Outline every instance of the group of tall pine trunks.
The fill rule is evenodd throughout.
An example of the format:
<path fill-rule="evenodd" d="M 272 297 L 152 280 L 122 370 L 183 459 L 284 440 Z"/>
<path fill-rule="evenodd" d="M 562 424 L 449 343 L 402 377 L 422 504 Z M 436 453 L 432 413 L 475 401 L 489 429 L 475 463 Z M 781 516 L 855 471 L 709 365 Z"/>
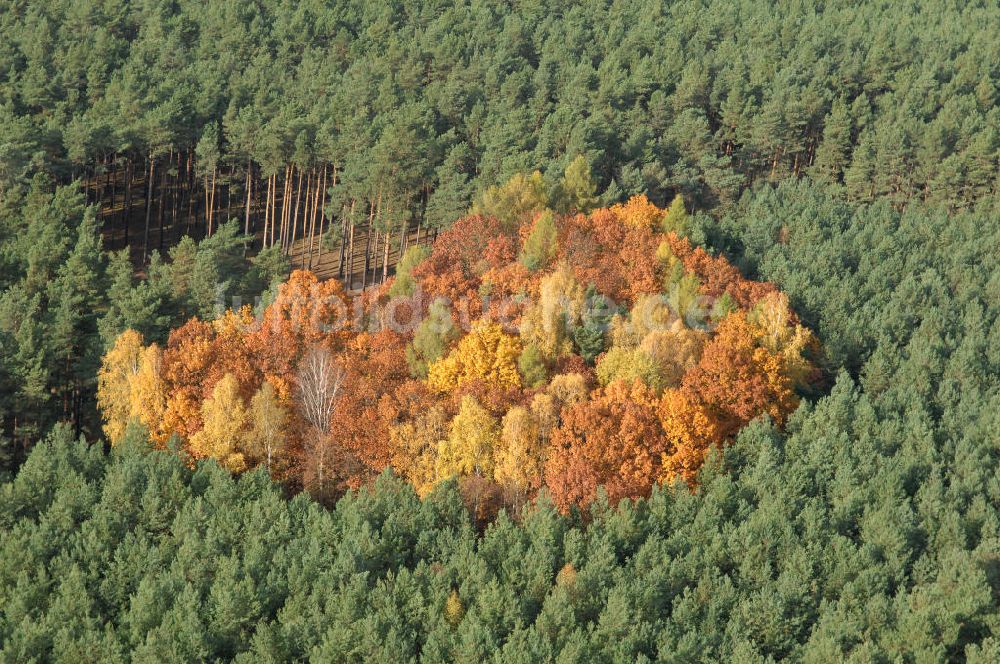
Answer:
<path fill-rule="evenodd" d="M 409 245 L 432 242 L 436 232 L 424 230 L 419 220 L 398 223 L 396 228 L 379 228 L 379 201 L 351 201 L 343 214 L 333 215 L 327 191 L 338 182 L 335 164 L 305 169 L 289 164 L 280 172 L 265 176 L 257 164 L 221 165 L 201 175 L 192 150 L 170 152 L 159 159 L 112 154 L 85 168 L 79 175 L 89 204 L 97 207 L 106 249 L 128 249 L 133 262 L 141 272 L 153 250 L 164 254 L 185 235 L 198 240 L 211 235 L 221 223 L 237 219 L 250 240 L 247 246 L 248 255 L 275 245 L 288 257 L 293 268 L 313 270 L 321 279 L 340 278 L 348 290 L 355 291 L 383 283 L 393 272 L 395 264 Z M 335 238 L 335 246 L 322 241 L 324 234 Z"/>

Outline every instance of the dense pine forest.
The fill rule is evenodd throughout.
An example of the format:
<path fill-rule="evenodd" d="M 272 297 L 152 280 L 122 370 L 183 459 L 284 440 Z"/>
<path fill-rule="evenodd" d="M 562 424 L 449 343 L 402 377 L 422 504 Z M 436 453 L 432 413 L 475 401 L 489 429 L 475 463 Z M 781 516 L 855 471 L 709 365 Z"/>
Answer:
<path fill-rule="evenodd" d="M 994 3 L 791 3 L 682 1 L 434 3 L 0 0 L 0 662 L 130 661 L 997 662 L 1000 658 L 1000 43 L 1000 11 Z"/>

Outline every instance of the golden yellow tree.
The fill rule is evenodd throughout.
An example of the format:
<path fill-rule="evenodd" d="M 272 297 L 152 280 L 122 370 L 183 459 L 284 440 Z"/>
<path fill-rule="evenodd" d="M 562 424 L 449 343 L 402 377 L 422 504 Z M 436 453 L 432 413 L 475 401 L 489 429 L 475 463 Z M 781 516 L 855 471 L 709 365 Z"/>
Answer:
<path fill-rule="evenodd" d="M 667 296 L 660 294 L 642 294 L 637 297 L 628 315 L 615 314 L 610 321 L 610 337 L 612 347 L 627 349 L 636 348 L 641 344 L 642 340 L 652 332 L 672 329 L 679 319 L 671 305 Z"/>
<path fill-rule="evenodd" d="M 499 429 L 496 421 L 479 403 L 474 397 L 467 395 L 462 399 L 459 411 L 451 422 L 448 435 L 439 445 L 436 463 L 436 473 L 439 480 L 458 475 L 471 475 L 490 476 L 493 471 L 493 459 L 500 437 Z"/>
<path fill-rule="evenodd" d="M 252 398 L 250 408 L 251 429 L 246 441 L 246 449 L 252 456 L 263 460 L 270 474 L 273 465 L 284 452 L 287 441 L 286 429 L 288 421 L 288 412 L 281 402 L 277 392 L 271 382 L 265 381 Z"/>
<path fill-rule="evenodd" d="M 520 340 L 515 336 L 506 333 L 499 324 L 480 322 L 474 326 L 472 331 L 462 339 L 449 355 L 431 365 L 428 372 L 428 385 L 434 390 L 446 392 L 468 381 L 478 379 L 503 389 L 521 387 L 517 361 L 522 349 Z"/>
<path fill-rule="evenodd" d="M 249 420 L 249 414 L 239 394 L 239 387 L 234 376 L 227 373 L 215 386 L 210 397 L 202 403 L 202 428 L 192 436 L 190 443 L 191 450 L 195 456 L 201 458 L 208 457 L 216 459 L 219 463 L 235 473 L 246 469 L 246 460 L 244 448 Z"/>
<path fill-rule="evenodd" d="M 131 377 L 139 372 L 143 347 L 143 336 L 136 331 L 129 329 L 120 334 L 112 347 L 104 356 L 98 373 L 97 402 L 104 421 L 103 429 L 111 444 L 115 445 L 123 436 L 131 414 Z"/>
<path fill-rule="evenodd" d="M 502 421 L 499 447 L 496 454 L 494 473 L 494 479 L 501 485 L 515 490 L 518 495 L 523 495 L 529 491 L 535 489 L 540 485 L 542 469 L 544 462 L 538 423 L 527 408 L 520 406 L 515 406 L 508 411 Z"/>
<path fill-rule="evenodd" d="M 153 440 L 161 444 L 165 442 L 171 433 L 164 427 L 164 417 L 166 409 L 166 389 L 161 373 L 162 352 L 158 344 L 151 344 L 148 348 L 144 349 L 140 355 L 139 370 L 129 377 L 129 390 L 130 416 L 138 419 L 148 430 Z"/>
<path fill-rule="evenodd" d="M 631 337 L 638 342 L 651 332 L 670 329 L 678 320 L 677 312 L 672 307 L 669 297 L 658 294 L 644 294 L 637 297 L 629 314 L 628 323 L 630 329 Z M 621 345 L 615 338 L 616 345 Z"/>
<path fill-rule="evenodd" d="M 452 590 L 445 603 L 444 610 L 444 616 L 445 620 L 452 628 L 456 628 L 463 618 L 465 613 L 465 609 L 456 590 Z"/>
<path fill-rule="evenodd" d="M 449 436 L 449 424 L 447 416 L 442 408 L 434 406 L 411 421 L 406 421 L 391 428 L 389 432 L 390 443 L 392 448 L 392 466 L 395 471 L 410 481 L 419 495 L 424 496 L 430 492 L 438 478 L 437 469 L 438 449 Z"/>
<path fill-rule="evenodd" d="M 610 210 L 623 224 L 636 228 L 642 228 L 659 230 L 666 213 L 649 201 L 645 195 L 632 196 L 626 203 L 613 205 Z"/>

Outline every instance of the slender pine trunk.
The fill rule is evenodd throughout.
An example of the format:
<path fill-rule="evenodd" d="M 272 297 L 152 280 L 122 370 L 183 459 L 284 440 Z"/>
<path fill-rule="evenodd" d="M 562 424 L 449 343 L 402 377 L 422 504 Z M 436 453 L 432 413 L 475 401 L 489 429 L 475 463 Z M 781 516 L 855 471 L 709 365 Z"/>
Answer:
<path fill-rule="evenodd" d="M 374 285 L 376 278 L 378 263 L 378 248 L 380 236 L 380 232 L 375 229 L 374 253 L 371 280 L 373 285 Z M 381 221 L 382 217 L 381 202 L 382 204 L 382 194 L 380 190 L 376 209 L 375 218 Z"/>
<path fill-rule="evenodd" d="M 272 187 L 270 216 L 271 220 L 269 246 L 273 246 L 275 239 L 276 214 L 277 210 L 277 171 L 272 176 L 273 183 Z"/>
<path fill-rule="evenodd" d="M 367 285 L 368 272 L 371 266 L 370 260 L 371 238 L 373 230 L 373 222 L 375 211 L 374 201 L 370 205 L 370 213 L 367 226 L 366 235 L 366 242 L 364 258 L 364 264 L 361 289 L 364 291 Z"/>
<path fill-rule="evenodd" d="M 177 204 L 179 184 L 183 157 L 182 153 L 178 149 L 177 158 L 176 174 L 173 178 L 173 183 L 171 191 L 171 227 L 175 242 L 179 241 L 178 234 L 178 227 L 177 216 L 178 208 Z"/>
<path fill-rule="evenodd" d="M 340 243 L 338 258 L 338 277 L 344 278 L 344 264 L 346 256 L 348 237 L 348 220 L 346 215 L 341 220 Z"/>
<path fill-rule="evenodd" d="M 323 188 L 318 175 L 316 179 L 316 184 L 313 188 L 313 195 L 312 212 L 309 217 L 309 269 L 311 270 L 313 266 L 313 257 L 316 245 L 316 217 L 319 213 L 319 191 Z M 322 178 L 326 179 L 326 166 L 324 166 Z"/>
<path fill-rule="evenodd" d="M 148 245 L 152 205 L 155 170 L 155 161 L 151 154 L 149 157 L 149 166 L 147 178 L 147 190 L 145 210 L 145 218 L 143 238 L 143 248 L 142 261 L 145 265 L 148 255 Z"/>
<path fill-rule="evenodd" d="M 269 223 L 271 184 L 270 175 L 267 178 L 267 190 L 265 195 L 264 214 L 262 248 L 267 248 L 268 244 L 267 242 Z"/>
<path fill-rule="evenodd" d="M 320 194 L 320 218 L 317 265 L 321 264 L 323 259 L 324 247 L 323 239 L 326 216 L 326 199 L 327 190 L 326 167 L 324 165 L 324 179 Z M 332 177 L 334 186 L 336 183 L 336 167 L 334 164 Z"/>
<path fill-rule="evenodd" d="M 190 236 L 192 224 L 194 220 L 195 210 L 194 202 L 195 196 L 194 194 L 196 185 L 193 172 L 193 149 L 189 149 L 186 170 L 186 186 L 187 208 L 188 210 L 185 222 L 185 233 Z"/>
<path fill-rule="evenodd" d="M 251 178 L 252 170 L 252 165 L 250 160 L 248 157 L 247 164 L 246 191 L 245 220 L 244 231 L 243 254 L 245 258 L 247 251 L 247 245 L 250 229 L 251 190 L 251 186 L 252 182 Z"/>
<path fill-rule="evenodd" d="M 353 289 L 354 277 L 355 238 L 355 230 L 356 228 L 354 212 L 355 212 L 356 199 L 352 199 L 351 206 L 348 217 L 349 231 L 350 235 L 349 242 L 349 253 L 347 265 L 347 277 L 350 284 L 349 289 Z"/>
<path fill-rule="evenodd" d="M 109 211 L 113 208 L 114 203 L 113 199 L 114 197 L 113 180 L 112 176 L 113 170 L 113 155 L 108 155 L 105 159 L 105 182 L 102 191 L 102 200 L 99 208 L 99 212 L 102 228 L 106 225 Z M 112 193 L 112 200 L 110 205 L 106 206 L 103 200 L 104 194 L 110 189 Z"/>
<path fill-rule="evenodd" d="M 387 230 L 384 236 L 384 248 L 381 284 L 386 281 L 388 274 L 389 255 L 391 240 L 391 233 Z"/>
<path fill-rule="evenodd" d="M 158 223 L 158 249 L 162 254 L 163 249 L 164 231 L 164 214 L 166 185 L 168 168 L 163 168 L 160 173 L 159 195 L 157 203 L 158 209 L 157 213 Z M 168 165 L 172 160 L 172 151 L 168 159 Z"/>
<path fill-rule="evenodd" d="M 291 221 L 291 233 L 289 245 L 289 252 L 294 251 L 294 246 L 297 236 L 298 215 L 300 207 L 302 190 L 302 184 L 303 174 L 301 169 L 299 169 L 296 188 L 294 209 Z"/>
<path fill-rule="evenodd" d="M 110 178 L 111 198 L 110 205 L 106 220 L 113 231 L 114 218 L 117 195 L 117 154 L 111 154 L 111 167 L 108 174 L 114 176 Z"/>
<path fill-rule="evenodd" d="M 134 168 L 132 160 L 129 156 L 126 160 L 125 187 L 123 208 L 124 216 L 124 242 L 123 247 L 128 247 L 129 243 L 129 228 L 131 213 L 132 180 L 134 175 Z"/>
<path fill-rule="evenodd" d="M 283 189 L 282 204 L 281 239 L 281 246 L 283 251 L 287 251 L 288 245 L 287 241 L 288 235 L 288 220 L 290 213 L 291 184 L 292 180 L 293 168 L 291 164 L 286 167 L 286 175 Z"/>
<path fill-rule="evenodd" d="M 267 179 L 267 190 L 265 204 L 265 213 L 263 231 L 263 236 L 262 247 L 266 248 L 270 246 L 268 239 L 269 228 L 273 223 L 271 216 L 271 211 L 273 190 L 272 185 L 273 179 L 273 175 L 269 175 Z"/>

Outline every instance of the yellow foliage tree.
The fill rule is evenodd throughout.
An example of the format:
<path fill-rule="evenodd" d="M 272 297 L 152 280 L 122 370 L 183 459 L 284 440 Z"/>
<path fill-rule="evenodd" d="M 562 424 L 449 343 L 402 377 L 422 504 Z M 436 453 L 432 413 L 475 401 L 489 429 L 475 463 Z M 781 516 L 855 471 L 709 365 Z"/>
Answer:
<path fill-rule="evenodd" d="M 545 276 L 540 283 L 538 301 L 527 308 L 522 317 L 520 333 L 526 344 L 534 343 L 545 357 L 554 359 L 572 352 L 570 333 L 571 329 L 580 323 L 585 304 L 585 290 L 576 280 L 570 268 L 564 264 L 560 264 L 552 273 Z"/>
<path fill-rule="evenodd" d="M 662 384 L 667 387 L 674 387 L 679 385 L 685 372 L 698 362 L 707 339 L 706 333 L 688 328 L 678 320 L 673 323 L 669 329 L 650 331 L 640 343 L 639 350 L 646 354 L 658 367 Z"/>
<path fill-rule="evenodd" d="M 571 405 L 586 399 L 588 395 L 588 391 L 586 378 L 581 373 L 570 373 L 554 376 L 545 391 L 554 397 L 560 404 Z"/>
<path fill-rule="evenodd" d="M 539 393 L 534 396 L 530 405 L 531 414 L 538 427 L 538 433 L 542 445 L 547 446 L 553 431 L 559 426 L 559 417 L 561 405 L 558 399 L 549 393 Z"/>
<path fill-rule="evenodd" d="M 540 486 L 544 451 L 539 433 L 539 425 L 530 411 L 522 406 L 515 406 L 509 410 L 502 420 L 499 449 L 497 451 L 494 472 L 494 479 L 503 486 L 511 488 L 521 495 Z"/>
<path fill-rule="evenodd" d="M 452 628 L 456 628 L 463 618 L 465 613 L 465 609 L 456 590 L 452 590 L 446 601 L 444 609 L 444 616 L 445 620 Z"/>
<path fill-rule="evenodd" d="M 500 437 L 500 433 L 496 421 L 479 403 L 474 397 L 466 395 L 462 400 L 459 411 L 451 423 L 448 435 L 439 445 L 436 463 L 436 473 L 439 480 L 458 475 L 471 475 L 490 476 L 493 471 L 493 459 Z"/>
<path fill-rule="evenodd" d="M 656 252 L 655 257 L 663 266 L 665 271 L 668 275 L 673 273 L 678 266 L 680 270 L 683 270 L 683 266 L 672 250 L 670 244 L 667 240 L 662 240 L 658 246 Z"/>
<path fill-rule="evenodd" d="M 773 292 L 764 296 L 748 314 L 748 319 L 758 333 L 759 344 L 782 359 L 782 372 L 797 386 L 804 385 L 815 370 L 813 364 L 806 358 L 806 354 L 818 348 L 818 342 L 812 332 L 797 322 L 791 311 L 787 296 L 781 292 Z"/>
<path fill-rule="evenodd" d="M 143 336 L 136 331 L 129 329 L 120 334 L 112 347 L 104 356 L 98 373 L 97 402 L 104 421 L 103 429 L 111 444 L 115 445 L 123 436 L 131 414 L 131 377 L 139 372 L 143 347 Z"/>
<path fill-rule="evenodd" d="M 162 358 L 162 352 L 158 345 L 153 344 L 143 350 L 140 357 L 139 370 L 129 377 L 129 390 L 130 416 L 138 419 L 146 427 L 154 441 L 163 444 L 171 433 L 164 427 L 164 417 L 166 409 L 166 388 L 160 371 Z"/>
<path fill-rule="evenodd" d="M 288 411 L 281 403 L 278 393 L 270 382 L 265 381 L 252 399 L 250 409 L 251 429 L 246 441 L 246 449 L 253 456 L 264 461 L 269 474 L 275 462 L 284 451 L 287 441 L 286 428 L 288 420 Z"/>
<path fill-rule="evenodd" d="M 190 443 L 191 450 L 195 456 L 201 458 L 208 457 L 216 459 L 219 463 L 235 473 L 246 469 L 246 460 L 244 448 L 249 420 L 249 414 L 239 394 L 239 387 L 234 376 L 227 373 L 215 386 L 211 396 L 202 403 L 202 411 L 203 427 L 192 436 Z"/>
<path fill-rule="evenodd" d="M 437 467 L 438 450 L 445 442 L 449 434 L 449 423 L 446 414 L 442 408 L 435 406 L 410 421 L 406 421 L 389 429 L 389 437 L 392 450 L 392 466 L 397 473 L 409 480 L 421 498 L 430 492 L 438 478 Z"/>
<path fill-rule="evenodd" d="M 644 336 L 638 331 L 634 330 L 629 318 L 618 313 L 612 316 L 610 323 L 610 346 L 620 348 L 636 348 Z"/>
<path fill-rule="evenodd" d="M 630 384 L 636 380 L 640 380 L 647 386 L 658 392 L 664 388 L 666 383 L 658 364 L 648 353 L 640 348 L 614 347 L 602 355 L 596 367 L 596 372 L 598 380 L 602 386 L 606 386 L 616 381 L 623 381 Z"/>
<path fill-rule="evenodd" d="M 670 243 L 664 240 L 657 249 L 656 257 L 663 264 L 664 281 L 663 286 L 667 301 L 673 315 L 689 323 L 702 323 L 709 313 L 701 295 L 702 284 L 696 275 L 687 272 L 682 262 L 673 252 Z"/>
<path fill-rule="evenodd" d="M 640 341 L 651 332 L 671 329 L 679 318 L 676 311 L 672 307 L 669 297 L 656 294 L 645 294 L 638 296 L 629 314 L 630 333 L 635 340 Z"/>
<path fill-rule="evenodd" d="M 665 212 L 649 201 L 645 195 L 632 196 L 626 203 L 613 205 L 610 210 L 623 224 L 636 228 L 645 228 L 659 230 L 665 216 Z"/>
<path fill-rule="evenodd" d="M 621 348 L 638 348 L 642 340 L 652 332 L 674 329 L 679 318 L 672 306 L 669 297 L 661 294 L 642 294 L 637 297 L 634 304 L 627 317 L 617 313 L 611 318 L 610 329 L 611 346 Z"/>
<path fill-rule="evenodd" d="M 620 379 L 630 382 L 637 378 L 658 392 L 667 387 L 678 385 L 685 371 L 697 363 L 707 338 L 704 332 L 687 327 L 678 315 L 670 298 L 659 295 L 643 295 L 638 297 L 627 319 L 617 316 L 612 319 L 612 348 L 601 357 L 596 368 L 598 379 L 603 386 Z"/>
<path fill-rule="evenodd" d="M 472 331 L 462 339 L 449 355 L 431 365 L 428 371 L 428 385 L 434 390 L 446 392 L 468 381 L 478 379 L 503 389 L 521 387 L 517 363 L 522 347 L 518 337 L 506 333 L 498 323 L 480 322 L 474 326 Z"/>

